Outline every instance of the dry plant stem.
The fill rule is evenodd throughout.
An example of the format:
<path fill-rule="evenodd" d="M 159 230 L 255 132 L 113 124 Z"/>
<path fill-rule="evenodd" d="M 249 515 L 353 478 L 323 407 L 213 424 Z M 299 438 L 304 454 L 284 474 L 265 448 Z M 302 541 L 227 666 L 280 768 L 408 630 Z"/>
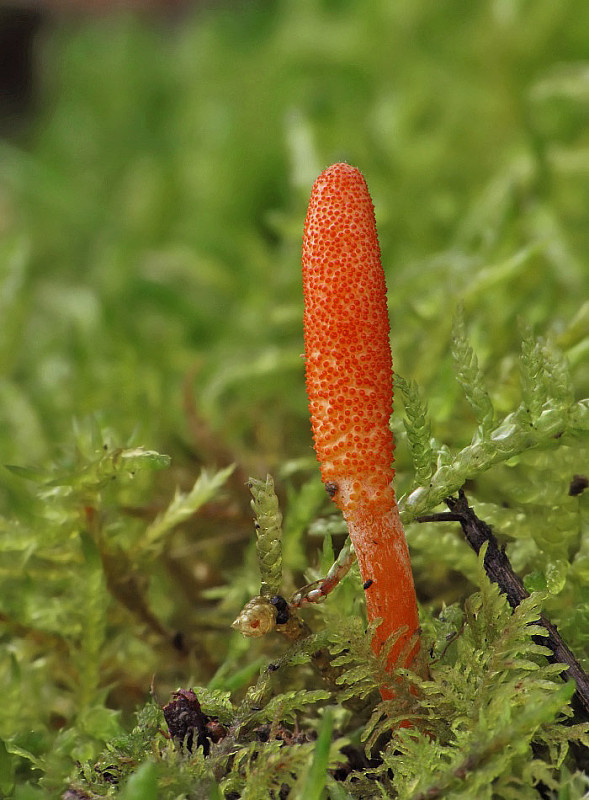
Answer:
<path fill-rule="evenodd" d="M 389 635 L 404 631 L 391 649 L 388 664 L 397 667 L 400 653 L 419 628 L 415 594 L 409 555 L 392 485 L 393 441 L 388 422 L 392 408 L 392 372 L 386 292 L 372 203 L 364 178 L 357 169 L 341 162 L 326 169 L 313 185 L 305 226 L 302 255 L 303 272 L 306 379 L 315 447 L 326 489 L 345 517 L 363 578 L 369 620 L 382 619 L 372 644 L 377 653 Z M 416 654 L 416 645 L 401 665 L 407 666 Z"/>
<path fill-rule="evenodd" d="M 347 574 L 357 559 L 350 539 L 348 538 L 334 563 L 324 577 L 298 589 L 290 599 L 289 604 L 292 608 L 298 608 L 306 604 L 314 604 L 323 602 Z M 371 588 L 366 584 L 365 589 Z"/>
<path fill-rule="evenodd" d="M 454 520 L 460 523 L 466 539 L 478 555 L 483 544 L 488 543 L 484 561 L 485 569 L 491 581 L 495 582 L 506 596 L 513 609 L 520 604 L 528 595 L 520 578 L 515 573 L 504 550 L 500 546 L 490 527 L 483 521 L 479 519 L 469 506 L 465 493 L 461 489 L 458 498 L 447 498 L 446 502 L 451 512 L 418 517 L 418 521 L 445 521 Z M 553 663 L 565 663 L 568 667 L 562 676 L 568 679 L 573 678 L 577 686 L 573 701 L 575 711 L 585 719 L 589 719 L 589 678 L 552 623 L 543 614 L 538 622 L 546 629 L 546 636 L 538 637 L 541 643 L 552 651 L 550 659 Z"/>

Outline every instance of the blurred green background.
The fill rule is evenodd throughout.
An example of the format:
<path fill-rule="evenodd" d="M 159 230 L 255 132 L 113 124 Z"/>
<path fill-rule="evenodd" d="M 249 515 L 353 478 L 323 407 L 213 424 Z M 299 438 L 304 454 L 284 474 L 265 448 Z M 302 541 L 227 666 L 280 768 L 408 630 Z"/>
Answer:
<path fill-rule="evenodd" d="M 242 559 L 252 532 L 245 477 L 273 472 L 297 536 L 320 509 L 327 510 L 312 449 L 304 386 L 300 244 L 308 196 L 315 176 L 333 161 L 346 160 L 363 170 L 374 200 L 389 292 L 393 361 L 400 375 L 418 382 L 429 404 L 435 437 L 452 448 L 469 443 L 475 423 L 453 374 L 450 344 L 454 308 L 462 302 L 467 328 L 498 412 L 505 413 L 519 403 L 518 366 L 522 319 L 559 344 L 569 359 L 578 399 L 589 392 L 589 224 L 589 5 L 583 0 L 251 0 L 147 13 L 50 13 L 34 38 L 34 101 L 28 113 L 6 123 L 0 145 L 0 463 L 27 466 L 71 465 L 88 419 L 108 434 L 109 446 L 140 445 L 172 456 L 172 469 L 139 481 L 112 501 L 137 526 L 167 505 L 176 485 L 190 489 L 201 468 L 238 464 L 222 504 L 184 530 L 172 574 L 179 575 L 189 553 L 191 574 L 154 583 L 159 616 L 177 627 L 190 613 L 189 601 L 175 597 L 175 581 L 201 589 L 220 584 Z M 190 673 L 185 663 L 169 669 L 170 652 L 154 656 L 127 644 L 132 673 L 111 693 L 110 704 L 129 707 L 148 690 L 150 670 L 171 669 L 170 681 Z M 0 498 L 5 538 L 40 513 L 29 482 L 1 467 Z M 9 580 L 3 620 L 54 635 L 57 626 L 22 605 L 22 586 Z M 411 484 L 411 466 L 401 421 L 396 423 L 399 493 Z M 499 506 L 509 494 L 510 473 L 505 469 L 488 485 L 488 499 Z M 189 667 L 198 680 L 209 679 L 225 655 L 224 645 L 209 662 Z M 300 544 L 291 546 L 292 566 L 300 570 L 305 564 Z M 70 710 L 52 699 L 50 713 L 67 720 Z M 16 660 L 23 665 L 36 650 L 30 639 Z M 304 511 L 287 501 L 306 486 Z M 109 663 L 105 676 L 121 681 L 121 664 Z M 429 599 L 436 594 L 436 566 L 430 565 Z M 25 565 L 43 536 L 17 566 L 34 583 Z M 223 627 L 240 606 L 224 609 Z M 114 616 L 120 632 L 129 623 Z"/>
<path fill-rule="evenodd" d="M 270 0 L 227 4 L 172 19 L 121 15 L 56 18 L 37 40 L 38 110 L 22 134 L 1 144 L 2 305 L 0 410 L 3 461 L 30 462 L 46 459 L 69 433 L 72 418 L 99 412 L 124 437 L 140 426 L 142 443 L 168 450 L 189 438 L 182 409 L 182 383 L 194 369 L 193 390 L 207 422 L 247 458 L 274 466 L 286 457 L 308 454 L 309 439 L 303 379 L 299 248 L 306 201 L 314 177 L 328 164 L 341 158 L 362 168 L 373 194 L 389 288 L 393 353 L 398 371 L 427 387 L 438 423 L 454 411 L 454 397 L 446 391 L 448 332 L 455 302 L 462 298 L 480 358 L 494 376 L 518 339 L 517 316 L 522 313 L 542 333 L 565 330 L 587 296 L 589 109 L 587 69 L 589 10 L 583 0 L 489 0 L 477 3 L 450 1 Z M 586 391 L 589 381 L 586 365 L 578 383 Z"/>

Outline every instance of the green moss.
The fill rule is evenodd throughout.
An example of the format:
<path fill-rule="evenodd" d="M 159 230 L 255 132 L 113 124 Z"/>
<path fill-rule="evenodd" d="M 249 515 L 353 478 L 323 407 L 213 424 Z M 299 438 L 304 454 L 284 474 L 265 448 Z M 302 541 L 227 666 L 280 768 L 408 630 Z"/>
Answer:
<path fill-rule="evenodd" d="M 588 784 L 570 754 L 569 741 L 586 743 L 586 731 L 567 724 L 570 692 L 531 639 L 540 604 L 584 664 L 588 663 L 589 491 L 570 492 L 588 464 L 589 326 L 586 39 L 589 12 L 584 0 L 404 2 L 349 0 L 272 0 L 188 13 L 177 25 L 124 15 L 58 21 L 39 39 L 42 90 L 39 109 L 25 133 L 0 142 L 0 451 L 0 676 L 4 692 L 0 725 L 0 794 L 21 799 L 62 796 L 68 786 L 97 797 L 271 797 L 285 784 L 293 797 L 533 797 L 538 780 L 554 798 L 582 798 Z M 400 674 L 397 701 L 378 702 L 385 671 L 368 646 L 358 573 L 353 569 L 326 603 L 302 612 L 314 634 L 292 646 L 275 635 L 247 641 L 229 628 L 240 608 L 261 588 L 246 480 L 273 473 L 276 487 L 264 548 L 267 590 L 285 595 L 324 574 L 344 543 L 345 531 L 321 485 L 311 443 L 303 376 L 300 239 L 310 185 L 324 166 L 343 157 L 363 169 L 374 199 L 388 287 L 394 364 L 399 374 L 395 403 L 396 481 L 412 554 L 426 640 L 434 648 L 430 679 Z M 464 483 L 478 515 L 492 525 L 534 597 L 512 616 L 453 524 L 415 523 Z M 161 709 L 177 686 L 194 686 L 204 711 L 231 730 L 206 757 L 166 739 Z M 318 652 L 340 683 L 324 685 Z M 382 760 L 367 762 L 364 745 Z M 414 728 L 394 727 L 411 715 Z"/>

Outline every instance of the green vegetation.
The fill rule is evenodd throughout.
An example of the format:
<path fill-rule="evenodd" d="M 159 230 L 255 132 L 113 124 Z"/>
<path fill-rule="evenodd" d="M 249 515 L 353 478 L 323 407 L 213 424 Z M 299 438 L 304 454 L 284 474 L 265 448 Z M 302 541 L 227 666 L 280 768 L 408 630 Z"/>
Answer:
<path fill-rule="evenodd" d="M 540 606 L 585 667 L 589 668 L 589 493 L 575 477 L 589 474 L 589 144 L 586 46 L 589 12 L 586 0 L 373 0 L 257 0 L 227 4 L 166 25 L 120 16 L 58 23 L 40 41 L 42 106 L 27 133 L 0 143 L 0 678 L 0 796 L 22 800 L 53 798 L 279 798 L 381 798 L 583 798 L 589 785 L 570 749 L 589 747 L 588 725 L 571 719 L 571 690 L 534 638 Z M 396 483 L 411 548 L 430 676 L 395 675 L 396 699 L 379 703 L 378 687 L 391 680 L 368 646 L 358 574 L 354 568 L 325 604 L 300 611 L 313 633 L 292 643 L 276 634 L 246 640 L 230 625 L 250 598 L 274 590 L 282 562 L 282 595 L 325 574 L 346 536 L 320 481 L 311 443 L 303 376 L 300 241 L 310 185 L 326 164 L 345 159 L 363 169 L 374 199 L 389 293 L 396 391 Z M 532 596 L 512 614 L 454 523 L 416 523 L 464 484 L 478 516 L 492 525 Z M 223 728 L 210 749 L 166 736 L 163 710 L 178 687 L 193 688 L 203 714 Z M 267 497 L 262 592 L 247 480 L 263 482 L 272 473 L 280 507 Z"/>

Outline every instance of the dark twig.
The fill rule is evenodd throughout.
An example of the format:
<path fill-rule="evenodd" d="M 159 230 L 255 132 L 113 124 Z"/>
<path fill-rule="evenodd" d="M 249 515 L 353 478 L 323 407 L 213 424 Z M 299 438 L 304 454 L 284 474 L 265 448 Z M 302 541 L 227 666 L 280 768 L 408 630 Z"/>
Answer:
<path fill-rule="evenodd" d="M 500 546 L 490 527 L 483 521 L 479 519 L 469 505 L 464 491 L 460 490 L 458 498 L 450 497 L 445 500 L 450 512 L 419 517 L 419 521 L 459 521 L 468 542 L 478 555 L 483 544 L 488 543 L 484 561 L 485 569 L 489 578 L 499 586 L 513 608 L 517 607 L 528 595 L 521 580 L 515 573 L 504 550 Z M 563 677 L 575 679 L 576 688 L 572 704 L 577 714 L 589 721 L 589 678 L 552 623 L 543 614 L 538 622 L 546 629 L 546 636 L 537 637 L 541 644 L 550 649 L 552 654 L 548 659 L 554 663 L 562 663 L 568 665 Z"/>

